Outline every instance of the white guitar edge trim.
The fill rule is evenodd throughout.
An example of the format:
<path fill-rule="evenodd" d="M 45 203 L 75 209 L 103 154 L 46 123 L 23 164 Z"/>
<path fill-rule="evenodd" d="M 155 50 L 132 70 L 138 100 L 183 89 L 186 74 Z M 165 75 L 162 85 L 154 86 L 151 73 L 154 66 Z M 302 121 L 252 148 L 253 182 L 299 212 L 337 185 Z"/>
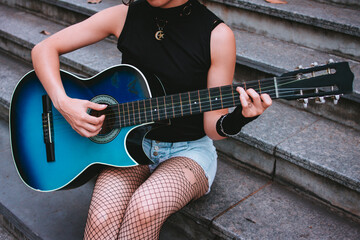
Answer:
<path fill-rule="evenodd" d="M 66 184 L 58 188 L 51 190 L 44 190 L 36 189 L 32 187 L 25 182 L 21 176 L 14 160 L 14 154 L 12 146 L 11 123 L 11 114 L 12 102 L 14 95 L 16 89 L 23 79 L 28 75 L 36 71 L 33 69 L 24 75 L 18 82 L 15 87 L 11 97 L 9 112 L 9 129 L 10 143 L 11 153 L 15 167 L 17 173 L 22 182 L 29 188 L 38 192 L 53 192 L 61 189 L 65 187 L 71 183 L 86 170 L 91 166 L 97 164 L 105 165 L 106 166 L 119 167 L 119 166 L 97 162 L 92 163 L 85 168 L 76 176 L 70 181 Z M 64 72 L 77 78 L 81 80 L 86 81 L 90 80 L 101 74 L 109 69 L 116 67 L 121 67 L 126 66 L 134 69 L 141 75 L 145 82 L 150 98 L 152 97 L 149 85 L 147 80 L 143 73 L 136 67 L 129 64 L 118 64 L 107 68 L 99 72 L 93 76 L 86 78 L 79 77 L 75 74 L 65 70 L 60 69 L 60 72 Z M 126 166 L 127 167 L 131 167 L 139 165 L 131 156 L 128 152 L 126 146 L 126 140 L 130 132 L 135 128 L 145 125 L 154 123 L 152 122 L 142 124 L 133 126 L 126 134 L 124 140 L 124 148 L 130 160 L 134 162 L 134 165 Z"/>

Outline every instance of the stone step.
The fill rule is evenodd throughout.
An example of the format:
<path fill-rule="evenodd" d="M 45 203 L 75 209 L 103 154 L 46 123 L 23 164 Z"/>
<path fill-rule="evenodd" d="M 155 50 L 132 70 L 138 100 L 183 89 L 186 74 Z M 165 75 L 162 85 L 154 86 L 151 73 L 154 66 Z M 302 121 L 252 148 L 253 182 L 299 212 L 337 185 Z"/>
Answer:
<path fill-rule="evenodd" d="M 242 163 L 246 164 L 275 177 L 299 187 L 338 207 L 356 215 L 360 215 L 359 197 L 360 185 L 359 173 L 357 160 L 359 156 L 356 150 L 360 138 L 360 134 L 357 130 L 337 124 L 307 112 L 295 109 L 279 101 L 275 101 L 273 106 L 264 113 L 259 119 L 245 127 L 238 138 L 221 141 L 217 143 L 218 150 Z M 22 62 L 0 54 L 0 71 L 3 75 L 4 80 L 1 87 L 0 98 L 3 110 L 2 114 L 3 118 L 8 119 L 7 115 L 12 91 L 20 77 L 32 67 Z M 320 123 L 320 129 L 317 134 L 307 138 L 306 131 L 313 133 Z M 332 152 L 328 150 L 336 149 L 332 157 L 328 159 L 321 152 Z M 295 138 L 297 142 L 304 141 L 304 146 L 291 145 Z M 284 168 L 287 164 L 293 175 L 288 175 Z M 340 195 L 331 193 L 341 190 L 344 194 Z M 346 144 L 349 136 L 354 144 Z M 308 176 L 303 179 L 299 176 L 305 172 Z M 337 164 L 351 167 L 345 168 L 338 168 Z M 238 154 L 247 150 L 247 155 Z M 306 154 L 310 151 L 315 151 L 316 154 Z M 335 139 L 344 139 L 338 143 Z M 298 149 L 307 150 L 302 153 Z M 318 182 L 310 185 L 311 181 Z M 345 150 L 341 151 L 342 146 Z"/>
<path fill-rule="evenodd" d="M 52 23 L 44 23 L 42 19 L 15 9 L 4 6 L 0 10 L 7 14 L 4 18 L 10 19 L 14 16 L 14 27 L 1 26 L 1 30 L 2 36 L 6 36 L 11 40 L 14 44 L 12 45 L 22 46 L 33 45 L 45 37 L 38 33 L 46 26 L 49 31 L 56 31 L 62 27 L 60 25 Z M 122 56 L 115 56 L 118 51 L 111 51 L 111 47 L 115 48 L 111 42 L 107 41 L 101 41 L 98 46 L 94 45 L 76 52 L 69 54 L 63 56 L 62 61 L 64 68 L 70 68 L 83 73 L 91 75 L 105 68 L 114 64 Z M 4 83 L 1 98 L 1 102 L 4 110 L 3 113 L 3 117 L 6 118 L 7 110 L 9 105 L 11 93 L 16 83 L 19 78 L 13 78 L 11 74 L 9 74 L 11 81 Z M 276 110 L 274 114 L 279 116 L 296 114 L 317 117 L 305 112 L 294 109 L 279 102 L 280 103 L 274 103 L 274 107 L 272 109 Z M 266 141 L 262 138 L 261 132 L 256 135 L 244 135 L 242 142 L 248 143 L 254 147 L 255 151 L 261 153 L 265 150 L 257 146 L 267 145 Z M 358 178 L 352 179 L 352 176 L 357 174 L 347 172 L 339 174 L 345 176 L 343 182 L 340 181 L 335 172 L 335 180 L 334 184 L 341 184 L 346 186 L 347 181 L 350 181 L 350 189 L 354 190 L 351 186 L 358 184 Z M 4 49 L 14 54 L 18 54 L 19 57 L 26 55 L 26 51 L 29 51 L 31 47 L 27 50 L 26 49 L 22 52 L 9 47 L 12 44 L 4 44 L 3 50 Z M 268 132 L 270 136 L 276 135 L 278 130 L 276 127 L 272 129 L 265 129 L 265 132 Z M 326 170 L 320 171 L 320 176 L 333 178 L 332 174 L 326 175 Z M 221 146 L 221 144 L 218 146 L 219 150 L 229 154 L 227 149 Z M 286 162 L 292 161 L 298 164 L 304 160 L 299 160 L 285 159 Z M 303 186 L 303 183 L 295 181 L 288 179 L 292 183 L 299 186 Z M 33 31 L 28 31 L 25 38 L 22 29 L 36 29 Z M 6 68 L 16 70 L 16 62 Z M 335 203 L 335 205 L 348 211 L 348 209 L 341 204 Z M 310 159 L 305 159 L 304 162 L 309 161 L 304 166 L 312 165 Z M 274 161 L 269 163 L 270 169 L 274 169 Z M 275 143 L 269 146 L 274 149 L 278 147 Z M 355 197 L 350 198 L 356 200 L 358 196 L 358 192 L 354 193 Z M 350 161 L 359 155 L 350 155 Z M 305 190 L 317 193 L 307 187 L 304 187 Z M 270 170 L 264 170 L 263 168 L 259 167 L 264 172 L 270 173 Z M 356 134 L 354 136 L 356 141 L 358 132 L 359 131 L 355 130 Z M 327 200 L 327 197 L 321 195 L 320 198 Z M 94 56 L 98 57 L 94 60 L 88 61 Z M 320 149 L 320 151 L 327 151 L 326 147 Z M 322 169 L 326 169 L 320 164 L 318 168 Z M 229 140 L 233 142 L 236 146 L 238 141 Z M 315 176 L 319 176 L 319 172 L 314 172 Z M 28 70 L 24 70 L 20 75 L 24 74 Z M 309 145 L 311 146 L 313 142 L 309 140 Z M 3 58 L 2 62 L 6 62 L 6 58 Z M 292 126 L 285 126 L 291 130 Z M 239 161 L 246 162 L 246 158 Z M 15 19 L 23 19 L 23 21 L 18 21 Z M 337 124 L 333 124 L 334 128 L 338 126 Z M 346 158 L 342 161 L 349 161 Z M 271 112 L 267 113 L 271 117 Z M 282 107 L 277 107 L 277 106 L 285 105 Z M 105 61 L 100 60 L 96 61 L 98 59 L 102 59 Z M 356 205 L 354 208 L 359 209 Z M 245 52 L 243 56 L 247 56 Z M 316 118 L 322 119 L 320 116 Z M 269 116 L 269 120 L 271 123 L 271 119 Z M 256 124 L 254 128 L 258 128 Z M 254 144 L 254 139 L 257 141 Z M 107 56 L 114 56 L 112 58 Z M 302 165 L 300 169 L 304 168 Z M 4 73 L 9 70 L 5 70 Z M 331 144 L 335 144 L 332 141 Z M 281 152 L 277 152 L 278 155 Z"/>
<path fill-rule="evenodd" d="M 41 33 L 44 30 L 52 34 L 59 31 L 65 27 L 65 26 L 47 20 L 23 11 L 0 4 L 0 21 L 8 23 L 0 25 L 0 36 L 1 40 L 0 45 L 0 49 L 23 59 L 29 62 L 31 62 L 30 52 L 34 45 L 46 38 L 47 36 Z M 88 75 L 94 75 L 100 71 L 116 64 L 121 63 L 121 55 L 112 41 L 108 41 L 106 39 L 97 43 L 74 52 L 60 56 L 61 68 Z"/>
<path fill-rule="evenodd" d="M 219 151 L 243 164 L 261 171 L 279 180 L 292 184 L 324 201 L 360 217 L 360 166 L 359 162 L 360 156 L 359 148 L 360 144 L 360 131 L 334 122 L 304 111 L 300 111 L 280 102 L 275 101 L 272 106 L 257 119 L 245 126 L 237 137 L 216 142 L 216 146 Z"/>
<path fill-rule="evenodd" d="M 360 6 L 360 2 L 356 0 L 317 0 L 315 1 L 322 2 L 330 4 L 335 4 L 340 7 L 343 6 L 345 6 L 353 8 L 359 8 Z"/>
<path fill-rule="evenodd" d="M 359 20 L 360 8 L 341 7 L 326 3 L 317 2 L 312 0 L 293 0 L 288 2 L 288 4 L 272 4 L 262 0 L 241 0 L 237 1 L 225 0 L 211 0 L 206 2 L 207 6 L 220 16 L 229 24 L 234 27 L 285 41 L 295 43 L 307 47 L 328 52 L 339 53 L 351 56 L 358 59 L 360 58 L 360 18 Z"/>
<path fill-rule="evenodd" d="M 98 12 L 105 9 L 116 5 L 121 4 L 121 1 L 115 0 L 111 0 L 103 1 L 99 4 L 88 4 L 86 0 L 0 0 L 0 3 L 10 6 L 19 8 L 45 18 L 65 25 L 69 25 L 74 24 L 81 21 Z"/>
<path fill-rule="evenodd" d="M 266 32 L 270 29 L 275 35 L 274 25 L 270 23 L 271 28 L 266 28 L 263 17 L 266 15 L 307 25 L 311 25 L 319 28 L 354 36 L 360 37 L 360 20 L 357 18 L 359 9 L 353 7 L 357 1 L 349 0 L 321 0 L 317 1 L 309 0 L 293 0 L 287 4 L 271 4 L 261 0 L 244 0 L 236 1 L 226 0 L 224 1 L 214 0 L 204 1 L 210 8 L 217 12 L 230 24 L 236 26 L 247 26 L 248 29 Z M 19 7 L 62 23 L 73 24 L 86 18 L 103 9 L 119 4 L 119 1 L 115 0 L 104 1 L 99 4 L 88 4 L 87 1 L 79 0 L 0 0 L 0 2 L 10 6 Z M 252 23 L 249 18 L 248 13 L 241 17 L 241 10 L 261 13 L 261 20 L 264 29 L 259 28 L 258 24 Z M 344 6 L 348 2 L 349 7 L 329 4 L 330 1 L 340 2 L 344 2 Z M 228 12 L 223 15 L 222 11 Z M 252 24 L 255 26 L 247 25 L 245 24 Z M 246 21 L 242 20 L 246 17 Z"/>
<path fill-rule="evenodd" d="M 306 110 L 330 119 L 336 121 L 346 124 L 360 130 L 360 123 L 358 120 L 360 117 L 360 113 L 358 110 L 360 107 L 360 62 L 304 47 L 274 39 L 264 37 L 264 36 L 240 30 L 235 30 L 234 33 L 236 37 L 237 50 L 237 67 L 235 77 L 237 81 L 245 81 L 255 79 L 259 79 L 268 76 L 279 75 L 285 72 L 294 71 L 295 67 L 301 65 L 305 67 L 310 67 L 311 63 L 317 62 L 321 65 L 326 63 L 330 58 L 338 62 L 345 61 L 349 62 L 351 69 L 355 76 L 353 86 L 353 93 L 345 95 L 338 105 L 332 105 L 331 101 L 324 105 L 319 105 L 312 102 Z M 292 102 L 293 105 L 302 108 L 301 104 Z M 258 74 L 253 72 L 258 70 Z"/>
<path fill-rule="evenodd" d="M 313 239 L 358 239 L 360 235 L 360 220 L 323 205 L 311 198 L 295 191 L 290 187 L 274 182 L 266 176 L 262 176 L 246 170 L 235 164 L 225 156 L 220 155 L 219 160 L 217 177 L 209 194 L 189 204 L 183 209 L 169 218 L 162 230 L 160 240 L 171 239 L 177 240 L 196 239 L 297 239 L 305 237 Z M 93 185 L 93 180 L 77 189 L 46 193 L 36 192 L 26 187 L 21 181 L 12 161 L 7 122 L 0 120 L 0 217 L 7 228 L 20 239 L 53 240 L 63 240 L 81 239 L 85 223 Z"/>
<path fill-rule="evenodd" d="M 333 120 L 344 123 L 357 129 L 360 129 L 360 125 L 357 120 L 360 116 L 358 109 L 360 104 L 360 66 L 359 62 L 306 48 L 273 39 L 265 39 L 263 36 L 239 30 L 234 30 L 237 41 L 237 72 L 236 77 L 240 80 L 250 80 L 248 75 L 254 78 L 267 74 L 278 75 L 284 72 L 293 70 L 295 66 L 301 65 L 309 66 L 311 62 L 317 61 L 322 64 L 331 58 L 337 61 L 349 61 L 355 75 L 354 94 L 345 96 L 346 100 L 340 102 L 339 106 L 334 106 L 330 104 L 323 105 L 321 108 L 310 104 L 308 110 L 326 117 Z M 49 21 L 18 9 L 10 8 L 4 5 L 0 5 L 0 19 L 9 23 L 0 27 L 0 36 L 2 40 L 0 43 L 0 48 L 30 62 L 30 51 L 35 44 L 47 37 L 39 32 L 44 30 L 53 33 L 63 28 L 64 26 Z M 62 68 L 68 70 L 88 75 L 94 75 L 99 71 L 113 65 L 121 62 L 121 55 L 117 50 L 114 42 L 105 40 L 98 43 L 75 52 L 65 55 L 61 57 Z M 288 54 L 286 56 L 282 55 L 284 51 Z M 25 35 L 23 29 L 28 29 Z M 270 53 L 268 49 L 272 50 Z"/>

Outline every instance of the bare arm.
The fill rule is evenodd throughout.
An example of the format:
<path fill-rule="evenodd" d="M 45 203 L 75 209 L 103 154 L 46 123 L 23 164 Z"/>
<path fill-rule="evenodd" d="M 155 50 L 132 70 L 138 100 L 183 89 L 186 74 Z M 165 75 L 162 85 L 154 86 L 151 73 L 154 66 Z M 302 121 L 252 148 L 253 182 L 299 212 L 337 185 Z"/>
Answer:
<path fill-rule="evenodd" d="M 224 24 L 220 24 L 212 31 L 211 38 L 211 65 L 208 74 L 208 83 L 207 81 L 208 88 L 231 84 L 232 82 L 235 68 L 236 58 L 236 52 L 235 39 L 232 30 Z M 245 117 L 253 117 L 262 114 L 265 109 L 271 105 L 271 98 L 266 94 L 259 95 L 252 89 L 245 90 L 241 88 L 237 88 L 237 90 L 240 94 L 240 99 L 243 110 L 241 114 Z M 215 140 L 219 140 L 224 138 L 217 133 L 216 128 L 216 124 L 220 117 L 228 112 L 228 108 L 204 113 L 204 130 L 209 137 Z"/>
<path fill-rule="evenodd" d="M 90 116 L 86 112 L 88 108 L 99 110 L 103 110 L 106 106 L 97 104 L 84 100 L 72 99 L 67 96 L 61 81 L 59 69 L 60 67 L 59 60 L 59 56 L 99 41 L 112 34 L 118 37 L 122 30 L 125 20 L 127 12 L 127 6 L 120 5 L 102 11 L 96 14 L 84 21 L 66 28 L 62 30 L 36 45 L 32 51 L 32 57 L 33 65 L 37 75 L 51 99 L 54 105 L 74 129 L 81 135 L 87 137 L 95 136 L 100 132 L 104 116 L 98 118 Z"/>

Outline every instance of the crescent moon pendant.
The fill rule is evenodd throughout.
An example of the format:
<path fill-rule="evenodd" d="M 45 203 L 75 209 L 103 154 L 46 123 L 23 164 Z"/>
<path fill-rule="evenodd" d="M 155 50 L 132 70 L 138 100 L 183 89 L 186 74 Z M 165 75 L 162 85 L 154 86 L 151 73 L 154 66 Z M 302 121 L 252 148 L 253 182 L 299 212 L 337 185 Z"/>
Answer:
<path fill-rule="evenodd" d="M 155 35 L 156 40 L 159 40 L 160 41 L 164 39 L 164 34 L 162 30 L 160 30 L 156 32 Z"/>

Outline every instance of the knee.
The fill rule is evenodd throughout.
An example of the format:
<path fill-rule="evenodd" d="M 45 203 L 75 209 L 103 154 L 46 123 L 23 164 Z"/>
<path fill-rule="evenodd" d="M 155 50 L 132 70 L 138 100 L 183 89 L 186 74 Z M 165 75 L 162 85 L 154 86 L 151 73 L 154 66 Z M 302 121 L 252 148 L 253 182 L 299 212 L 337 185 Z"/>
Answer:
<path fill-rule="evenodd" d="M 136 215 L 132 217 L 134 217 L 140 221 L 139 223 L 143 225 L 146 225 L 161 218 L 163 210 L 161 208 L 161 202 L 157 199 L 136 198 L 135 198 L 130 202 L 132 210 L 132 214 Z"/>
<path fill-rule="evenodd" d="M 101 227 L 106 226 L 110 223 L 111 219 L 111 216 L 110 218 L 111 213 L 110 209 L 102 207 L 98 206 L 100 207 L 92 207 L 89 211 L 88 215 L 88 220 L 91 226 L 97 228 L 103 228 Z"/>

